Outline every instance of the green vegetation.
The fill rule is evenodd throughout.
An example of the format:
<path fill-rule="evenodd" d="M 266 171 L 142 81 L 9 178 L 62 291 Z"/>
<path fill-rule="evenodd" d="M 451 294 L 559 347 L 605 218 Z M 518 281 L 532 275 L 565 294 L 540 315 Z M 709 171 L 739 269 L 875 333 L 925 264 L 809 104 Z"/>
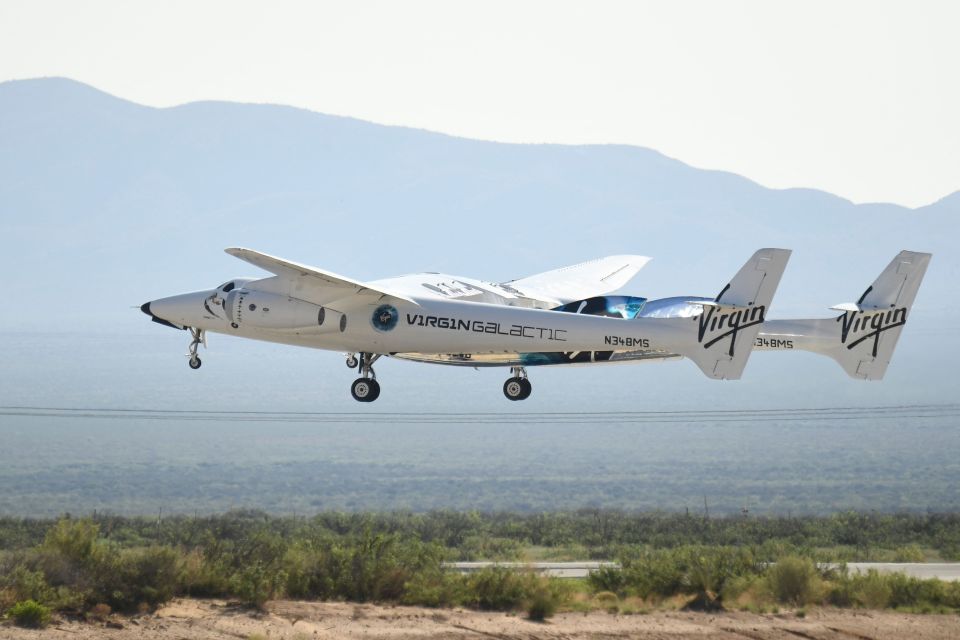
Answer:
<path fill-rule="evenodd" d="M 33 600 L 26 600 L 15 604 L 9 611 L 9 615 L 18 626 L 39 628 L 46 626 L 49 622 L 51 617 L 51 613 L 49 608 Z"/>
<path fill-rule="evenodd" d="M 776 600 L 781 603 L 799 606 L 816 601 L 821 591 L 821 586 L 816 567 L 810 559 L 793 556 L 788 556 L 779 559 L 775 565 L 770 567 L 767 572 L 766 579 L 769 591 Z"/>
<path fill-rule="evenodd" d="M 590 508 L 573 511 L 542 513 L 432 511 L 425 513 L 403 512 L 376 513 L 322 512 L 309 517 L 275 516 L 251 509 L 212 516 L 125 517 L 99 513 L 81 521 L 85 550 L 65 548 L 77 542 L 63 541 L 55 530 L 50 542 L 70 555 L 93 553 L 93 528 L 98 528 L 97 538 L 125 549 L 165 546 L 220 553 L 228 551 L 269 557 L 271 562 L 282 546 L 309 557 L 321 542 L 380 535 L 405 537 L 444 548 L 445 560 L 553 560 L 616 559 L 624 548 L 668 549 L 694 545 L 754 548 L 761 562 L 791 554 L 809 557 L 819 562 L 902 561 L 906 554 L 913 560 L 960 560 L 960 513 L 902 514 L 843 512 L 827 516 L 776 517 L 705 517 L 684 513 L 640 512 Z M 51 530 L 61 526 L 58 520 L 0 517 L 0 552 L 25 549 L 43 543 Z"/>
<path fill-rule="evenodd" d="M 785 606 L 804 616 L 809 605 L 898 609 L 922 612 L 960 610 L 960 584 L 892 575 L 847 573 L 844 560 L 880 560 L 900 557 L 954 558 L 960 541 L 960 515 L 890 515 L 847 513 L 826 517 L 778 518 L 706 518 L 683 515 L 583 510 L 575 512 L 536 514 L 444 512 L 364 514 L 331 512 L 309 517 L 274 517 L 258 511 L 239 511 L 211 517 L 129 518 L 110 516 L 60 520 L 0 519 L 0 612 L 24 623 L 46 609 L 87 613 L 89 619 L 104 619 L 113 612 L 146 611 L 176 596 L 225 597 L 255 608 L 279 597 L 425 605 L 435 607 L 464 606 L 487 610 L 526 612 L 531 620 L 544 620 L 562 608 L 632 614 L 663 606 L 707 610 L 726 608 L 766 611 Z M 525 560 L 544 555 L 566 559 L 600 558 L 617 560 L 621 566 L 603 568 L 582 581 L 564 581 L 495 566 L 464 576 L 446 569 L 442 563 L 457 560 Z"/>

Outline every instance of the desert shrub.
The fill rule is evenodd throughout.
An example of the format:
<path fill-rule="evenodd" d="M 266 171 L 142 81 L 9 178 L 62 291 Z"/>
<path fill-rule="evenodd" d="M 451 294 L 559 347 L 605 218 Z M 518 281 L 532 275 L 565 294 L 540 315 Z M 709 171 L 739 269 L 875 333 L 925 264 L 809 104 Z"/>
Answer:
<path fill-rule="evenodd" d="M 598 569 L 590 572 L 587 577 L 587 583 L 592 590 L 596 592 L 612 592 L 619 595 L 623 595 L 626 585 L 626 579 L 623 571 L 619 567 L 603 566 Z"/>
<path fill-rule="evenodd" d="M 195 549 L 181 557 L 179 582 L 181 592 L 189 596 L 200 597 L 210 597 L 223 595 L 229 591 L 230 577 L 229 571 L 220 560 L 209 558 L 201 549 Z"/>
<path fill-rule="evenodd" d="M 594 595 L 594 601 L 606 608 L 615 607 L 619 605 L 619 598 L 617 594 L 611 591 L 600 591 Z"/>
<path fill-rule="evenodd" d="M 960 611 L 960 581 L 953 581 L 943 585 L 944 591 L 944 605 Z"/>
<path fill-rule="evenodd" d="M 931 580 L 923 580 L 909 577 L 901 573 L 895 573 L 882 576 L 890 588 L 890 594 L 888 605 L 893 608 L 937 604 L 943 600 L 943 594 L 939 581 Z"/>
<path fill-rule="evenodd" d="M 534 577 L 530 574 L 523 574 L 507 568 L 496 566 L 492 566 L 483 569 L 469 576 L 467 596 L 469 604 L 479 609 L 504 611 L 519 608 L 526 598 L 531 581 Z"/>
<path fill-rule="evenodd" d="M 781 603 L 799 606 L 811 603 L 820 597 L 822 584 L 814 564 L 810 559 L 793 556 L 789 556 L 780 559 L 766 571 L 766 582 L 772 596 Z"/>
<path fill-rule="evenodd" d="M 89 520 L 73 520 L 64 518 L 58 521 L 46 534 L 43 547 L 56 552 L 66 559 L 80 565 L 86 565 L 97 560 L 99 548 L 98 541 L 99 525 Z"/>
<path fill-rule="evenodd" d="M 441 571 L 442 572 L 422 572 L 415 575 L 405 586 L 405 592 L 401 601 L 403 604 L 433 607 L 448 607 L 463 604 L 469 601 L 468 594 L 469 590 L 467 580 L 459 574 Z"/>
<path fill-rule="evenodd" d="M 403 540 L 393 535 L 373 535 L 368 532 L 350 544 L 338 545 L 323 551 L 322 568 L 332 581 L 332 595 L 357 602 L 376 601 L 400 601 L 404 598 L 406 585 L 413 577 L 422 572 L 437 573 L 441 571 L 442 552 L 439 546 L 433 543 L 427 544 L 411 539 Z"/>
<path fill-rule="evenodd" d="M 656 550 L 642 549 L 621 560 L 624 576 L 625 585 L 645 599 L 652 597 L 668 597 L 680 592 L 683 587 L 684 570 L 680 562 L 679 553 L 675 550 Z"/>
<path fill-rule="evenodd" d="M 855 602 L 854 584 L 845 567 L 844 567 L 840 573 L 833 575 L 825 585 L 826 591 L 826 602 L 836 607 L 847 608 L 854 606 Z"/>
<path fill-rule="evenodd" d="M 4 616 L 9 609 L 18 601 L 16 594 L 13 589 L 5 587 L 0 587 L 0 617 Z"/>
<path fill-rule="evenodd" d="M 50 604 L 55 599 L 55 591 L 47 582 L 43 572 L 31 570 L 23 565 L 17 565 L 9 574 L 0 578 L 0 584 L 11 592 L 16 601 L 33 601 Z"/>
<path fill-rule="evenodd" d="M 856 604 L 871 609 L 883 609 L 889 605 L 892 594 L 892 590 L 889 578 L 874 569 L 870 569 L 866 574 L 851 576 L 853 591 L 853 599 Z"/>
<path fill-rule="evenodd" d="M 705 549 L 691 549 L 684 560 L 685 572 L 683 580 L 683 592 L 694 595 L 694 599 L 686 604 L 686 608 L 701 610 L 711 610 L 722 609 L 722 594 L 726 583 L 750 570 L 750 560 L 742 551 L 726 548 L 707 548 Z"/>
<path fill-rule="evenodd" d="M 726 581 L 720 593 L 723 602 L 728 605 L 739 600 L 745 600 L 750 603 L 755 603 L 759 600 L 766 600 L 768 591 L 764 579 L 760 576 L 749 574 L 734 577 Z"/>
<path fill-rule="evenodd" d="M 152 547 L 144 549 L 126 550 L 119 554 L 113 564 L 109 577 L 102 583 L 99 595 L 116 610 L 134 610 L 141 602 L 153 606 L 169 601 L 177 591 L 179 586 L 180 570 L 179 555 L 174 549 L 162 547 Z"/>
<path fill-rule="evenodd" d="M 888 605 L 893 608 L 904 608 L 926 610 L 938 610 L 944 608 L 960 608 L 960 583 L 930 579 L 926 580 L 907 576 L 900 573 L 882 575 L 890 590 Z"/>
<path fill-rule="evenodd" d="M 945 561 L 951 562 L 960 561 L 960 544 L 948 543 L 942 546 L 941 546 L 939 550 L 941 558 Z"/>
<path fill-rule="evenodd" d="M 341 598 L 357 602 L 374 601 L 405 601 L 407 585 L 422 573 L 437 576 L 441 571 L 441 557 L 438 546 L 413 540 L 404 541 L 394 536 L 366 534 L 359 539 L 341 543 L 301 544 L 291 545 L 280 563 L 285 570 L 288 593 L 294 597 L 329 598 Z M 425 588 L 427 582 L 419 582 L 418 587 Z"/>
<path fill-rule="evenodd" d="M 326 555 L 306 544 L 300 543 L 291 546 L 286 552 L 281 563 L 287 577 L 286 592 L 291 598 L 327 598 L 333 591 L 332 571 L 325 565 Z"/>
<path fill-rule="evenodd" d="M 280 596 L 286 577 L 283 571 L 270 567 L 266 567 L 260 563 L 256 563 L 235 574 L 231 582 L 231 591 L 246 605 L 262 609 L 267 601 Z"/>
<path fill-rule="evenodd" d="M 622 559 L 627 587 L 631 589 L 644 598 L 656 597 L 663 598 L 681 594 L 693 595 L 694 599 L 689 604 L 689 608 L 714 609 L 722 606 L 722 596 L 727 582 L 737 577 L 757 573 L 757 563 L 749 551 L 731 547 L 713 547 L 691 546 L 667 550 L 643 550 L 625 555 Z"/>
<path fill-rule="evenodd" d="M 901 546 L 896 549 L 894 553 L 893 561 L 902 563 L 911 562 L 924 562 L 926 558 L 920 547 L 915 544 L 911 544 L 909 545 Z"/>
<path fill-rule="evenodd" d="M 530 620 L 542 622 L 555 614 L 558 604 L 557 598 L 547 586 L 541 585 L 534 589 L 531 595 L 526 606 L 528 616 Z"/>
<path fill-rule="evenodd" d="M 139 599 L 153 605 L 159 604 L 170 600 L 176 594 L 181 584 L 182 554 L 173 548 L 167 547 L 154 546 L 137 552 L 126 561 L 133 569 L 131 576 L 136 580 L 140 580 L 150 584 L 152 594 L 145 594 Z"/>
<path fill-rule="evenodd" d="M 16 603 L 7 613 L 17 626 L 27 627 L 40 628 L 46 626 L 49 622 L 51 617 L 51 613 L 49 608 L 33 600 L 27 600 Z"/>

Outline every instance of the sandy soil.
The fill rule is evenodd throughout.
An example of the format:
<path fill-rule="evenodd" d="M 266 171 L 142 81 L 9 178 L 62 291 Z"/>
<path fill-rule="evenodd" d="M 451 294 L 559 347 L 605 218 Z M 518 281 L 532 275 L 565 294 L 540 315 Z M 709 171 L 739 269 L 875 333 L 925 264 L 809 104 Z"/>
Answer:
<path fill-rule="evenodd" d="M 271 602 L 266 613 L 256 613 L 231 606 L 220 600 L 177 600 L 153 614 L 137 617 L 112 616 L 108 621 L 92 623 L 58 619 L 44 631 L 14 628 L 7 623 L 0 627 L 0 639 L 83 640 L 95 638 L 160 640 L 262 638 L 299 640 L 316 639 L 366 639 L 413 640 L 458 638 L 533 639 L 539 638 L 642 639 L 729 639 L 884 640 L 921 638 L 931 640 L 960 638 L 960 615 L 925 615 L 821 609 L 809 610 L 802 620 L 791 613 L 761 615 L 736 612 L 717 614 L 668 612 L 623 616 L 600 612 L 559 614 L 546 623 L 534 623 L 518 615 L 469 611 L 327 603 L 283 601 Z"/>

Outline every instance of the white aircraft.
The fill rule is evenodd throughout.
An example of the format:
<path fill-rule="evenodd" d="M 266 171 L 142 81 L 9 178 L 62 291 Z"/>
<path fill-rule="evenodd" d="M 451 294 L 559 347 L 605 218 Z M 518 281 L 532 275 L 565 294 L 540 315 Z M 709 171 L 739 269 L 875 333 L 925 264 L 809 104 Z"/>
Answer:
<path fill-rule="evenodd" d="M 875 381 L 883 377 L 932 254 L 901 251 L 856 302 L 831 307 L 841 314 L 825 319 L 767 320 L 767 313 L 791 251 L 771 248 L 757 251 L 715 298 L 684 296 L 656 300 L 608 294 L 624 286 L 650 259 L 631 255 L 611 256 L 499 284 L 435 273 L 424 273 L 363 282 L 247 249 L 230 247 L 226 252 L 274 274 L 264 279 L 233 279 L 216 288 L 150 301 L 140 307 L 154 322 L 191 332 L 189 367 L 199 369 L 198 348 L 209 331 L 286 344 L 346 352 L 347 366 L 359 369 L 360 377 L 352 383 L 351 394 L 359 402 L 371 402 L 381 394 L 373 365 L 383 355 L 415 361 L 449 365 L 510 367 L 511 375 L 502 388 L 508 400 L 524 400 L 532 391 L 526 368 L 543 365 L 601 364 L 689 358 L 711 379 L 739 379 L 752 350 L 807 350 L 834 358 L 851 377 Z"/>

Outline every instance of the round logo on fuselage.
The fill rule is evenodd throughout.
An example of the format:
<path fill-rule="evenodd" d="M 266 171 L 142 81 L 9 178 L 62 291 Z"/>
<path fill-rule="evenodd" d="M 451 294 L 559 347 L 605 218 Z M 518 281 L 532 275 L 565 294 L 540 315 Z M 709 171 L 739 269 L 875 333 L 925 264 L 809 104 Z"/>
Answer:
<path fill-rule="evenodd" d="M 396 308 L 391 305 L 384 304 L 376 308 L 371 319 L 372 325 L 376 330 L 384 332 L 392 330 L 397 325 L 399 318 L 399 313 Z"/>

